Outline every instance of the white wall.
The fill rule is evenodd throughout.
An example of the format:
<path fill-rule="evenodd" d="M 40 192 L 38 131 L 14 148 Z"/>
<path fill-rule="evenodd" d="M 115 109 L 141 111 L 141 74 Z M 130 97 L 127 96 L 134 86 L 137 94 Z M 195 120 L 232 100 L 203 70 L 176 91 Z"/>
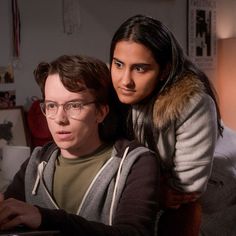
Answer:
<path fill-rule="evenodd" d="M 23 105 L 26 107 L 29 100 L 33 95 L 40 96 L 39 90 L 33 78 L 33 70 L 40 61 L 44 60 L 49 61 L 63 54 L 72 54 L 79 53 L 97 57 L 108 62 L 109 54 L 109 45 L 113 34 L 115 30 L 124 20 L 132 15 L 140 13 L 150 15 L 163 21 L 176 35 L 183 47 L 186 47 L 186 1 L 164 0 L 101 0 L 97 1 L 89 0 L 79 0 L 80 8 L 81 25 L 78 33 L 71 35 L 63 34 L 62 5 L 62 0 L 18 0 L 21 17 L 21 48 L 20 63 L 15 69 L 15 83 L 11 85 L 0 84 L 0 90 L 16 89 L 16 98 L 17 105 Z M 0 42 L 0 65 L 6 65 L 12 62 L 11 25 L 11 1 L 7 0 L 0 0 L 0 27 L 1 31 Z"/>
<path fill-rule="evenodd" d="M 217 34 L 218 38 L 222 39 L 225 38 L 231 38 L 236 37 L 236 24 L 235 17 L 236 5 L 236 1 L 234 0 L 217 0 L 218 13 L 217 16 Z"/>
<path fill-rule="evenodd" d="M 18 0 L 21 17 L 21 49 L 20 61 L 15 69 L 15 83 L 10 85 L 0 84 L 0 90 L 8 90 L 15 89 L 16 93 L 17 105 L 23 105 L 27 108 L 31 97 L 36 95 L 40 98 L 40 92 L 33 77 L 33 71 L 37 64 L 43 60 L 50 61 L 63 54 L 84 54 L 97 57 L 107 62 L 109 57 L 109 47 L 112 36 L 115 30 L 124 20 L 132 15 L 140 13 L 149 15 L 161 20 L 173 31 L 183 48 L 186 49 L 186 35 L 187 25 L 186 20 L 187 0 L 101 0 L 97 1 L 91 0 L 79 0 L 81 25 L 78 33 L 72 35 L 68 35 L 63 32 L 62 4 L 62 0 Z M 0 65 L 6 65 L 12 62 L 12 42 L 11 35 L 12 31 L 11 24 L 11 0 L 0 0 L 0 27 L 1 31 L 0 42 Z M 234 14 L 232 8 L 236 9 L 235 0 L 217 0 L 221 14 L 221 18 L 217 26 L 227 17 L 222 15 L 228 8 L 227 16 Z M 207 71 L 207 73 L 214 81 L 215 71 Z"/>

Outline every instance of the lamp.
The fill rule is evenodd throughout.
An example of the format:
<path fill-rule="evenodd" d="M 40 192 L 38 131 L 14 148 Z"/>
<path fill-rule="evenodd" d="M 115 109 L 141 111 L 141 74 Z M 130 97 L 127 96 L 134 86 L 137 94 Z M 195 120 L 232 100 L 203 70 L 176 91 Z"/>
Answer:
<path fill-rule="evenodd" d="M 235 130 L 236 130 L 236 38 L 228 38 L 224 39 L 218 39 L 218 61 L 217 76 L 216 87 L 219 97 L 219 101 L 220 109 L 223 121 L 225 124 Z"/>

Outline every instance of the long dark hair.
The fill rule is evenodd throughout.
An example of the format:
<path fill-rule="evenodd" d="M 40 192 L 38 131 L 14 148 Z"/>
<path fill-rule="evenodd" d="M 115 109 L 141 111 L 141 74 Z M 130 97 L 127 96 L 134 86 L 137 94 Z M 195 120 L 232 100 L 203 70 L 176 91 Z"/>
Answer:
<path fill-rule="evenodd" d="M 198 79 L 202 82 L 205 88 L 205 92 L 211 96 L 215 103 L 217 114 L 218 129 L 220 134 L 222 134 L 221 118 L 217 100 L 216 92 L 205 73 L 198 68 L 195 64 L 190 61 L 184 53 L 180 45 L 170 30 L 161 22 L 151 17 L 140 15 L 136 15 L 126 20 L 118 29 L 113 36 L 110 49 L 110 64 L 112 65 L 114 51 L 117 43 L 121 41 L 132 41 L 143 45 L 151 51 L 155 60 L 160 66 L 160 72 L 162 77 L 162 81 L 158 81 L 157 86 L 149 97 L 143 101 L 140 105 L 144 114 L 144 138 L 150 146 L 154 146 L 151 143 L 153 139 L 153 135 L 151 131 L 153 130 L 153 106 L 156 99 L 162 92 L 167 87 L 183 77 L 184 74 L 189 73 L 193 74 Z"/>

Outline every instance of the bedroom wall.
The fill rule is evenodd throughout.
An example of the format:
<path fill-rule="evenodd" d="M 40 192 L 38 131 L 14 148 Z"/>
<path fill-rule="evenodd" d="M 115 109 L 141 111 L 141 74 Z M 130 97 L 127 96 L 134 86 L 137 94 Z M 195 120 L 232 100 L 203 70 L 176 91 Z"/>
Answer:
<path fill-rule="evenodd" d="M 16 101 L 17 105 L 23 105 L 27 108 L 30 102 L 31 96 L 40 96 L 40 92 L 33 78 L 33 71 L 37 64 L 44 60 L 49 61 L 62 54 L 70 54 L 79 53 L 97 57 L 107 62 L 108 58 L 110 41 L 115 29 L 127 18 L 132 15 L 140 13 L 150 15 L 163 21 L 174 32 L 184 48 L 186 47 L 186 1 L 164 0 L 100 0 L 98 5 L 91 0 L 79 0 L 80 26 L 78 32 L 69 36 L 63 32 L 63 14 L 62 1 L 54 0 L 18 0 L 21 17 L 21 40 L 20 61 L 15 63 L 16 65 L 14 69 L 15 76 L 15 80 L 14 84 L 9 85 L 0 84 L 0 90 L 9 89 L 16 89 Z M 11 1 L 7 0 L 0 0 L 0 27 L 1 31 L 0 42 L 0 65 L 6 65 L 13 61 L 12 55 L 11 30 Z"/>
<path fill-rule="evenodd" d="M 107 62 L 109 55 L 109 45 L 113 34 L 116 28 L 127 18 L 132 15 L 141 13 L 149 15 L 161 20 L 173 31 L 183 48 L 186 49 L 186 45 L 187 23 L 186 24 L 187 1 L 171 0 L 100 0 L 98 5 L 91 0 L 79 0 L 79 14 L 80 26 L 77 33 L 69 34 L 64 33 L 63 24 L 63 8 L 62 1 L 56 0 L 18 0 L 21 17 L 21 37 L 20 60 L 16 62 L 12 56 L 12 42 L 11 13 L 11 1 L 7 0 L 0 0 L 0 27 L 1 31 L 0 42 L 0 65 L 7 65 L 11 63 L 15 65 L 14 70 L 15 82 L 12 84 L 0 84 L 0 90 L 16 90 L 16 105 L 22 105 L 27 109 L 31 102 L 31 97 L 36 96 L 40 97 L 40 92 L 33 78 L 33 71 L 38 63 L 45 60 L 50 61 L 62 54 L 73 54 L 78 53 L 97 57 Z M 235 0 L 217 0 L 217 20 L 217 32 L 221 28 L 224 23 L 228 25 L 232 23 L 236 7 Z M 216 75 L 216 70 L 207 70 L 206 72 L 214 83 Z"/>

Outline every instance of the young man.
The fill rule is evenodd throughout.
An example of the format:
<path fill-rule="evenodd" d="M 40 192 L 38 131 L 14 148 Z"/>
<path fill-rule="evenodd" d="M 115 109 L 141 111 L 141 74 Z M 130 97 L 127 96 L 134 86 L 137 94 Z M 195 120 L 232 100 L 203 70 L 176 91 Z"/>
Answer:
<path fill-rule="evenodd" d="M 159 182 L 159 165 L 158 160 L 154 154 L 134 141 L 129 141 L 122 139 L 118 139 L 118 117 L 114 108 L 115 97 L 111 97 L 112 86 L 109 71 L 105 64 L 98 60 L 93 58 L 77 56 L 62 56 L 50 63 L 40 63 L 35 71 L 35 77 L 42 91 L 43 97 L 42 110 L 46 117 L 48 125 L 54 141 L 42 147 L 36 147 L 29 160 L 25 162 L 4 194 L 5 200 L 0 201 L 0 229 L 8 229 L 20 225 L 24 225 L 32 229 L 53 230 L 58 230 L 64 235 L 114 235 L 138 235 L 154 235 L 156 216 L 159 208 L 157 198 L 158 200 L 159 186 L 155 183 Z"/>

